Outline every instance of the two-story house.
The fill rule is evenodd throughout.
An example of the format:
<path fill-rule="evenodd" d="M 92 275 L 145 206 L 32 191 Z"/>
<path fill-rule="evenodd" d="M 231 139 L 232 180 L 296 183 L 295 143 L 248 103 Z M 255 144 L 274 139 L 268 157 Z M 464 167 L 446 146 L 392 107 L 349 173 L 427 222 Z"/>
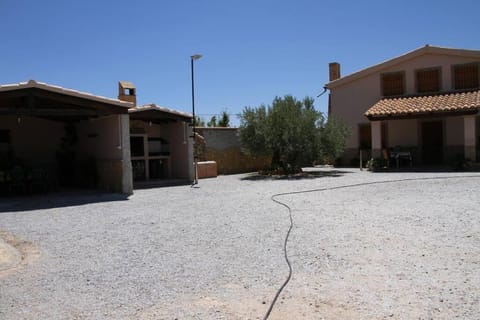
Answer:
<path fill-rule="evenodd" d="M 352 134 L 348 140 L 343 163 L 348 164 L 354 159 L 359 159 L 359 150 L 364 150 L 364 157 L 380 157 L 383 150 L 400 149 L 411 150 L 415 164 L 436 164 L 449 163 L 453 160 L 460 157 L 475 161 L 479 160 L 480 131 L 480 50 L 451 49 L 426 45 L 426 46 L 344 77 L 340 77 L 340 64 L 330 63 L 330 82 L 324 87 L 330 90 L 329 103 L 329 114 L 342 119 L 351 129 Z"/>

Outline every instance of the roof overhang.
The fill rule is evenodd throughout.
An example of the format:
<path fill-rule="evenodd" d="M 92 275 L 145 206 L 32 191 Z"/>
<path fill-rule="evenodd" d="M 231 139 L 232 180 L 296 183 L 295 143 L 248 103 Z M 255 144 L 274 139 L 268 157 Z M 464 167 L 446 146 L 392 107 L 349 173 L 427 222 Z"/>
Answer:
<path fill-rule="evenodd" d="M 388 98 L 384 98 L 380 100 L 367 110 L 364 115 L 371 121 L 386 120 L 411 119 L 430 117 L 441 117 L 478 114 L 480 107 L 480 90 L 472 91 L 441 93 L 433 95 L 412 96 Z"/>
<path fill-rule="evenodd" d="M 160 124 L 161 123 L 175 122 L 178 121 L 191 122 L 192 118 L 193 118 L 191 114 L 178 111 L 163 107 L 153 104 L 139 106 L 129 109 L 129 113 L 130 119 L 134 120 L 138 120 Z"/>
<path fill-rule="evenodd" d="M 130 103 L 77 91 L 30 80 L 22 83 L 0 86 L 0 115 L 28 116 L 45 118 L 58 121 L 75 121 L 82 120 L 115 114 L 127 114 L 132 104 Z"/>

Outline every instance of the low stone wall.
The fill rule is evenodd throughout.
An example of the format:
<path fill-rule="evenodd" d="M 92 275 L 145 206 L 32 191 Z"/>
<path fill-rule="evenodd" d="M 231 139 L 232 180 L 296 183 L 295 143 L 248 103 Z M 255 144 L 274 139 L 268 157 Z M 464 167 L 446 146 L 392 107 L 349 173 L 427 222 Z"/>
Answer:
<path fill-rule="evenodd" d="M 232 148 L 224 150 L 218 150 L 211 148 L 206 148 L 204 154 L 206 159 L 211 159 L 216 161 L 219 174 L 231 174 L 249 172 L 257 171 L 268 168 L 270 167 L 271 161 L 271 157 L 256 157 L 245 154 L 238 148 Z"/>
<path fill-rule="evenodd" d="M 197 168 L 198 172 L 197 174 L 199 179 L 217 177 L 218 173 L 217 168 L 217 163 L 214 161 L 201 161 L 203 162 L 198 162 Z"/>

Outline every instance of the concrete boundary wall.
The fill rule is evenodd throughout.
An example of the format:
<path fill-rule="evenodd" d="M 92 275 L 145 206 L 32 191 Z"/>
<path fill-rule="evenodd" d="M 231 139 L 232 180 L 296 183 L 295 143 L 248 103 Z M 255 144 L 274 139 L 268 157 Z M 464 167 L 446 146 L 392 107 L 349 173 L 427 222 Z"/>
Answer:
<path fill-rule="evenodd" d="M 197 128 L 197 132 L 204 137 L 205 143 L 201 149 L 201 161 L 216 161 L 219 174 L 231 174 L 258 171 L 269 167 L 271 162 L 270 157 L 257 157 L 249 155 L 242 151 L 238 135 L 238 128 Z"/>

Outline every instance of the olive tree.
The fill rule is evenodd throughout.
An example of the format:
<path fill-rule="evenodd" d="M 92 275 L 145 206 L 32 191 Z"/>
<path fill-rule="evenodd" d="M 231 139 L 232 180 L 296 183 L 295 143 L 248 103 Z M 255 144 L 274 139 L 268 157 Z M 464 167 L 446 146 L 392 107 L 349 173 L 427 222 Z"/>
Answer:
<path fill-rule="evenodd" d="M 340 156 L 343 151 L 348 132 L 345 126 L 338 120 L 327 121 L 321 112 L 315 110 L 313 98 L 306 97 L 302 100 L 298 100 L 292 96 L 288 95 L 282 98 L 277 96 L 269 106 L 262 105 L 256 108 L 245 107 L 240 117 L 239 138 L 242 146 L 249 154 L 272 156 L 272 169 L 280 168 L 286 173 L 299 172 L 302 166 L 310 166 L 315 162 Z"/>

